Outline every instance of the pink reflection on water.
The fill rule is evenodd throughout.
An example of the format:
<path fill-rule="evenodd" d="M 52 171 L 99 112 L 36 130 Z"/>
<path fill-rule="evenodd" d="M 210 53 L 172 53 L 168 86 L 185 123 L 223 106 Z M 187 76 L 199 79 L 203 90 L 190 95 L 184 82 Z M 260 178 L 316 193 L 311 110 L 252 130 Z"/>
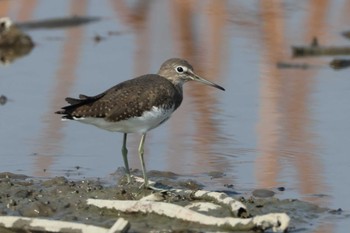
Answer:
<path fill-rule="evenodd" d="M 325 183 L 323 166 L 318 155 L 318 148 L 315 143 L 317 136 L 313 131 L 312 108 L 310 99 L 315 85 L 314 77 L 317 73 L 316 69 L 284 71 L 277 68 L 276 64 L 281 61 L 295 62 L 282 52 L 291 42 L 287 40 L 284 18 L 284 11 L 282 2 L 276 1 L 261 1 L 262 30 L 263 34 L 262 41 L 262 53 L 260 97 L 260 118 L 258 124 L 259 149 L 260 154 L 256 162 L 256 177 L 261 187 L 272 187 L 288 185 L 280 182 L 280 177 L 284 175 L 284 171 L 290 169 L 294 170 L 298 189 L 303 199 L 325 205 L 328 200 L 312 197 L 312 195 L 326 193 L 329 188 Z M 301 30 L 305 29 L 304 37 L 309 38 L 316 35 L 323 34 L 327 31 L 325 22 L 327 5 L 328 1 L 310 1 L 311 7 L 311 12 L 305 23 L 306 27 L 301 27 Z M 329 232 L 334 226 L 330 224 L 323 224 L 314 232 Z"/>
<path fill-rule="evenodd" d="M 54 115 L 54 112 L 64 105 L 64 97 L 68 96 L 72 87 L 73 87 L 76 77 L 76 73 L 81 55 L 84 31 L 84 27 L 75 27 L 73 28 L 67 29 L 64 43 L 62 45 L 62 52 L 60 61 L 55 76 L 55 85 L 52 86 L 52 95 L 48 96 L 50 97 L 49 106 L 46 113 L 43 117 L 43 121 L 45 122 L 44 127 L 40 135 L 38 153 L 36 157 L 35 165 L 36 169 L 34 175 L 37 176 L 51 176 L 50 167 L 55 163 L 54 156 L 59 153 L 61 148 L 57 142 L 62 142 L 64 138 L 61 129 L 63 126 L 63 122 L 61 121 L 59 116 Z M 82 1 L 71 1 L 70 10 L 70 14 L 75 15 L 85 15 L 89 1 L 84 0 Z"/>

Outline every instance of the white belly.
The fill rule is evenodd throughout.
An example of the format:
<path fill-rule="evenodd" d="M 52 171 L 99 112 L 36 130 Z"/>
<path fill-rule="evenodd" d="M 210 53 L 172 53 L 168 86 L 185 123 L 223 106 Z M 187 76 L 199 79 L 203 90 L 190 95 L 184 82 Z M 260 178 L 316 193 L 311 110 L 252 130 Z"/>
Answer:
<path fill-rule="evenodd" d="M 103 118 L 74 118 L 74 120 L 84 123 L 94 125 L 102 129 L 114 132 L 135 133 L 145 133 L 151 129 L 155 128 L 169 119 L 175 108 L 165 109 L 156 107 L 152 107 L 151 111 L 144 112 L 142 116 L 138 117 L 130 118 L 126 120 L 115 122 L 107 121 Z"/>

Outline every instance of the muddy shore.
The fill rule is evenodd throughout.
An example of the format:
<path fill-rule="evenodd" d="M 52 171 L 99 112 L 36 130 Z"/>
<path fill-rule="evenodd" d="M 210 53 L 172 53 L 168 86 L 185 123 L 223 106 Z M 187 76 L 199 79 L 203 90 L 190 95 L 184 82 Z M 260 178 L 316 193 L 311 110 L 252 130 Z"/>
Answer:
<path fill-rule="evenodd" d="M 215 230 L 198 225 L 183 222 L 149 214 L 126 214 L 111 210 L 97 208 L 86 204 L 87 198 L 117 200 L 138 200 L 156 191 L 145 189 L 139 189 L 139 183 L 126 184 L 125 177 L 119 177 L 118 185 L 112 185 L 99 179 L 73 180 L 63 177 L 57 177 L 49 179 L 38 179 L 19 174 L 6 173 L 0 173 L 0 212 L 2 216 L 13 216 L 36 217 L 89 224 L 108 228 L 112 226 L 116 219 L 122 217 L 130 222 L 129 232 L 161 231 L 174 232 L 202 232 Z M 320 207 L 316 205 L 294 199 L 281 200 L 275 197 L 272 190 L 253 190 L 250 195 L 242 195 L 230 185 L 225 185 L 226 193 L 246 205 L 251 216 L 277 212 L 287 213 L 291 218 L 289 231 L 303 232 L 304 230 L 311 229 L 323 218 L 338 216 L 345 217 L 341 209 L 334 210 Z M 169 173 L 153 172 L 150 176 L 152 180 L 157 180 L 157 186 L 196 190 L 205 188 L 193 180 L 176 180 L 176 174 Z M 196 201 L 189 199 L 182 198 L 176 195 L 170 195 L 165 198 L 165 202 L 183 206 Z M 210 213 L 218 217 L 230 214 L 220 211 Z M 1 228 L 0 232 L 22 232 L 20 231 Z"/>

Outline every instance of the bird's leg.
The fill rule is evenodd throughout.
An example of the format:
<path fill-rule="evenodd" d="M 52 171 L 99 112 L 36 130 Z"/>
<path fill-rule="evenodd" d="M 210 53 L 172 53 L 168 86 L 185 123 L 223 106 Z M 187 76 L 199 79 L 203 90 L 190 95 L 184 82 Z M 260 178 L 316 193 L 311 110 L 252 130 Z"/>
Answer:
<path fill-rule="evenodd" d="M 167 192 L 170 190 L 168 190 L 157 188 L 151 185 L 149 185 L 149 183 L 146 171 L 144 159 L 143 154 L 144 156 L 144 144 L 146 136 L 146 133 L 144 133 L 141 138 L 141 139 L 138 150 L 139 154 L 139 157 L 141 162 L 142 170 L 143 174 L 144 182 L 140 187 L 141 188 L 147 188 L 156 191 L 163 192 Z"/>
<path fill-rule="evenodd" d="M 144 156 L 144 145 L 146 134 L 147 133 L 144 133 L 141 138 L 141 139 L 138 150 L 139 154 L 139 156 L 141 163 L 142 169 L 144 180 L 144 184 L 142 186 L 145 188 L 149 187 L 148 186 L 148 180 L 146 172 L 145 164 L 143 154 Z"/>
<path fill-rule="evenodd" d="M 124 133 L 123 137 L 123 141 L 122 152 L 124 164 L 126 170 L 127 182 L 130 183 L 131 181 L 130 169 L 129 168 L 128 160 L 127 156 L 128 152 L 126 145 L 127 135 L 127 133 Z"/>

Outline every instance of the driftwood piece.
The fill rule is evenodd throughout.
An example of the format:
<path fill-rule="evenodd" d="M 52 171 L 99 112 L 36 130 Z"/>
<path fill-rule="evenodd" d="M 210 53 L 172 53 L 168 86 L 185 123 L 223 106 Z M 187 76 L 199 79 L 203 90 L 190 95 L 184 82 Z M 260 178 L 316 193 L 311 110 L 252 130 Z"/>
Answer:
<path fill-rule="evenodd" d="M 338 70 L 350 67 L 350 60 L 348 59 L 333 59 L 330 63 L 330 67 L 336 70 Z"/>
<path fill-rule="evenodd" d="M 295 57 L 299 57 L 318 56 L 323 56 L 346 55 L 350 55 L 350 46 L 320 46 L 320 43 L 319 43 L 317 38 L 315 36 L 312 41 L 310 45 L 311 46 L 292 46 L 292 50 L 294 58 Z"/>
<path fill-rule="evenodd" d="M 0 227 L 15 229 L 34 231 L 69 233 L 74 233 L 78 232 L 85 233 L 109 233 L 126 232 L 129 227 L 129 222 L 121 218 L 120 217 L 110 229 L 79 223 L 70 222 L 44 219 L 13 216 L 0 216 Z"/>
<path fill-rule="evenodd" d="M 244 219 L 229 217 L 219 218 L 205 215 L 174 204 L 168 203 L 145 200 L 132 201 L 128 200 L 124 201 L 114 200 L 87 199 L 87 204 L 96 206 L 102 208 L 114 209 L 126 213 L 135 213 L 150 214 L 148 213 L 156 214 L 170 218 L 203 225 L 203 226 L 214 227 L 220 230 L 244 231 L 251 230 L 262 230 L 271 229 L 276 232 L 282 232 L 287 230 L 290 220 L 289 216 L 284 213 L 273 213 Z"/>
<path fill-rule="evenodd" d="M 282 62 L 277 62 L 276 65 L 277 68 L 280 69 L 299 69 L 303 70 L 313 68 L 313 66 L 309 64 L 305 63 L 298 63 Z"/>
<path fill-rule="evenodd" d="M 100 17 L 80 16 L 67 16 L 69 17 L 52 18 L 48 19 L 31 21 L 19 23 L 17 23 L 18 27 L 25 30 L 42 29 L 51 29 L 64 28 L 80 26 L 90 23 L 96 22 L 101 20 L 101 18 Z"/>
<path fill-rule="evenodd" d="M 310 46 L 292 46 L 292 52 L 294 57 L 299 57 L 318 56 L 326 56 L 345 55 L 350 55 L 350 46 L 324 46 L 312 45 Z"/>

